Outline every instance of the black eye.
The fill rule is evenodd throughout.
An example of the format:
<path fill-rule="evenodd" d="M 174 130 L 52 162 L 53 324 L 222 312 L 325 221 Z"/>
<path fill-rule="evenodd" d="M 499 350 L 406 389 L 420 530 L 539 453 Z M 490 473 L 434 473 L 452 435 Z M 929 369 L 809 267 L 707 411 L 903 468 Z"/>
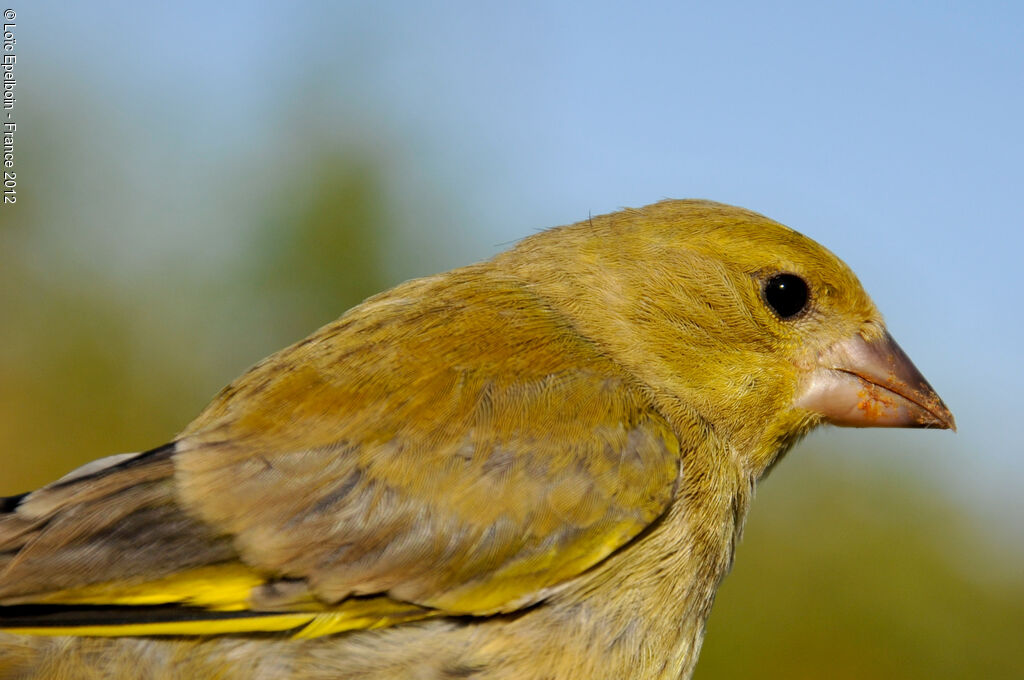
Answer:
<path fill-rule="evenodd" d="M 767 303 L 781 319 L 788 319 L 795 316 L 805 309 L 809 298 L 809 290 L 806 282 L 797 275 L 786 273 L 774 275 L 765 282 L 763 289 L 764 298 Z"/>

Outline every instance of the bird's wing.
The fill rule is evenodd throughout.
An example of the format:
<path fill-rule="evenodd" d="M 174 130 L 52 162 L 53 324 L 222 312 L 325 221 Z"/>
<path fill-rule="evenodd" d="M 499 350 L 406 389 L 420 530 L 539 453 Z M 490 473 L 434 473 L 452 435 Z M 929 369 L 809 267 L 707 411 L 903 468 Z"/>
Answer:
<path fill-rule="evenodd" d="M 308 339 L 264 361 L 223 392 L 171 447 L 127 460 L 29 495 L 0 521 L 0 604 L 20 604 L 20 629 L 31 628 L 32 605 L 75 605 L 82 621 L 90 623 L 88 607 L 112 608 L 119 622 L 160 624 L 166 604 L 191 613 L 197 623 L 137 630 L 180 634 L 301 627 L 309 635 L 439 615 L 486 615 L 530 606 L 622 547 L 667 510 L 679 472 L 679 443 L 641 388 L 542 305 L 516 286 L 493 283 L 482 300 L 449 281 L 422 292 L 412 284 L 359 308 Z M 114 624 L 93 626 L 97 634 L 119 634 Z"/>

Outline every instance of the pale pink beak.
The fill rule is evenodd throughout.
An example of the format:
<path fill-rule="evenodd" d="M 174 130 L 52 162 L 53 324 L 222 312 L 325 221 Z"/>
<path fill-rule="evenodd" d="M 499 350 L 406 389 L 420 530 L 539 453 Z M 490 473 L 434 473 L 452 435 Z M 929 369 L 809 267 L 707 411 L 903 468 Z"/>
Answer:
<path fill-rule="evenodd" d="M 835 425 L 859 427 L 912 427 L 956 429 L 953 415 L 893 338 L 886 331 L 883 336 L 869 342 L 859 334 L 833 345 L 818 358 L 817 365 L 798 395 L 796 406 L 823 415 L 827 421 Z"/>

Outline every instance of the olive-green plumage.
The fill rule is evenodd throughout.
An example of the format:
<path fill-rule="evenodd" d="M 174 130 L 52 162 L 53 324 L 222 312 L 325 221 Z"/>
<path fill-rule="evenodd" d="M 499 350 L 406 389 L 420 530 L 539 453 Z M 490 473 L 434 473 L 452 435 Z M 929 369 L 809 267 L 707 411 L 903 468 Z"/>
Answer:
<path fill-rule="evenodd" d="M 862 344 L 887 338 L 880 316 L 848 267 L 811 240 L 752 212 L 705 201 L 668 201 L 539 233 L 490 261 L 403 284 L 365 301 L 308 338 L 264 360 L 228 387 L 169 445 L 144 454 L 101 461 L 24 497 L 7 499 L 0 514 L 0 678 L 492 678 L 510 679 L 685 678 L 693 669 L 716 588 L 728 570 L 755 483 L 795 440 L 829 416 L 810 377 L 830 350 L 853 336 Z M 811 293 L 799 315 L 783 319 L 765 298 L 765 282 L 782 271 L 801 277 Z M 906 396 L 919 425 L 952 425 L 945 408 L 846 368 L 827 367 L 886 392 L 881 409 Z"/>

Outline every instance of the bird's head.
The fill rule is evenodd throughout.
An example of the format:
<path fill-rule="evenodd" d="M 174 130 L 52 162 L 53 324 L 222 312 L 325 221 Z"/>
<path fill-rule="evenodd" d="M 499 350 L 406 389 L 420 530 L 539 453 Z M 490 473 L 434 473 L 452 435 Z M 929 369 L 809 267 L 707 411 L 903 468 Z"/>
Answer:
<path fill-rule="evenodd" d="M 668 407 L 692 411 L 745 456 L 754 474 L 760 474 L 795 440 L 821 422 L 850 426 L 927 427 L 954 428 L 953 416 L 886 330 L 881 315 L 851 270 L 831 252 L 805 236 L 753 212 L 711 201 L 666 201 L 638 210 L 626 210 L 530 237 L 507 255 L 507 262 L 572 319 L 579 331 L 646 384 Z"/>

